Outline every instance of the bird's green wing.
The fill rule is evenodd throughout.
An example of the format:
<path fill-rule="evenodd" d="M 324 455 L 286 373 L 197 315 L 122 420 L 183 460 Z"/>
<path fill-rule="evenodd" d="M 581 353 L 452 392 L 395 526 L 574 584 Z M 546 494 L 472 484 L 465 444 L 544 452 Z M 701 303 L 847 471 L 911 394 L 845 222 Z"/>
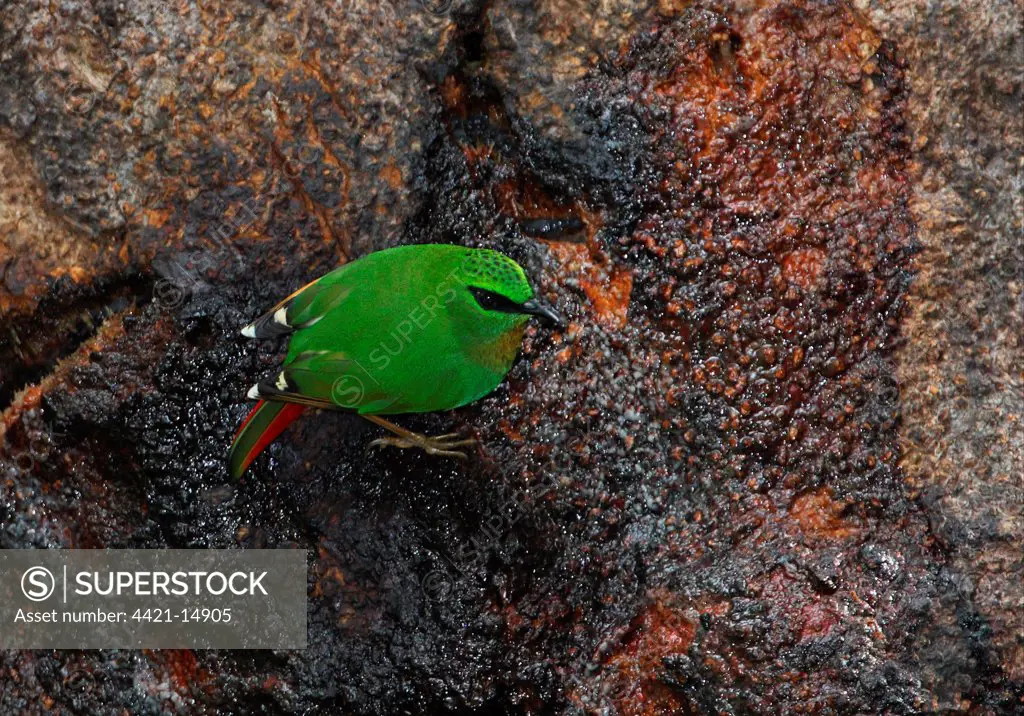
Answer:
<path fill-rule="evenodd" d="M 274 380 L 258 383 L 249 393 L 250 398 L 296 403 L 310 407 L 357 412 L 371 412 L 383 409 L 395 402 L 398 396 L 388 396 L 374 379 L 359 363 L 342 352 L 317 351 L 299 354 L 284 367 Z"/>
<path fill-rule="evenodd" d="M 296 330 L 314 325 L 328 312 L 338 307 L 351 294 L 352 286 L 345 281 L 348 265 L 340 267 L 294 292 L 255 321 L 242 329 L 242 335 L 251 338 L 267 338 L 290 334 Z"/>

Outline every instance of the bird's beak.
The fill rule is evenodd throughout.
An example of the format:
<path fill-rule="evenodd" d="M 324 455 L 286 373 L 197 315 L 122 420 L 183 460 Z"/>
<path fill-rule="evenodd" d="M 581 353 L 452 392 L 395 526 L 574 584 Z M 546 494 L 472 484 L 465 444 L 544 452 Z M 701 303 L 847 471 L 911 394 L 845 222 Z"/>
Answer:
<path fill-rule="evenodd" d="M 565 321 L 561 315 L 548 305 L 535 299 L 531 299 L 521 304 L 522 312 L 528 314 L 538 317 L 543 323 L 549 327 L 565 328 Z"/>

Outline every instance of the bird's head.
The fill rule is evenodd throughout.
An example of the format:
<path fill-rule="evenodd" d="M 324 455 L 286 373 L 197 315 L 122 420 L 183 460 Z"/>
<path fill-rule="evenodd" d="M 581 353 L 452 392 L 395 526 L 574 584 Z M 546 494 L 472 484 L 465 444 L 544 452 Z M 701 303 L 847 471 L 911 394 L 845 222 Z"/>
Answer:
<path fill-rule="evenodd" d="M 464 257 L 459 268 L 462 293 L 459 301 L 466 316 L 484 325 L 490 325 L 500 329 L 523 326 L 530 317 L 537 317 L 548 327 L 564 327 L 564 320 L 553 308 L 536 298 L 523 269 L 517 262 L 502 253 L 487 249 L 471 249 Z"/>

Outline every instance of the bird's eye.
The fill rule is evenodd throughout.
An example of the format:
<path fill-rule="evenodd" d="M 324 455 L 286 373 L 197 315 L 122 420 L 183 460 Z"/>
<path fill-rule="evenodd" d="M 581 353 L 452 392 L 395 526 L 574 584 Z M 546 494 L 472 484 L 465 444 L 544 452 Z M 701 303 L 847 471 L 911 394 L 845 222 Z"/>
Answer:
<path fill-rule="evenodd" d="M 507 297 L 498 293 L 477 287 L 470 287 L 469 289 L 480 307 L 484 310 L 513 313 L 517 313 L 522 312 L 522 307 Z"/>

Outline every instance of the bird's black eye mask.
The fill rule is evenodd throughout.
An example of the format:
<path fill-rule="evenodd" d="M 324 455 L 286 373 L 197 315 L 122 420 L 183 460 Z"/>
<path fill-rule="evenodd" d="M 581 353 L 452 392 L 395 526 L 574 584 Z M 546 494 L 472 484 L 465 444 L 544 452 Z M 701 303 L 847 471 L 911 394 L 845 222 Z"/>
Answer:
<path fill-rule="evenodd" d="M 515 302 L 504 295 L 482 288 L 470 286 L 469 290 L 481 308 L 488 311 L 522 314 L 536 316 L 547 325 L 553 327 L 565 327 L 565 321 L 553 308 L 533 298 L 521 304 Z"/>
<path fill-rule="evenodd" d="M 470 286 L 469 290 L 480 307 L 485 310 L 509 313 L 525 313 L 523 305 L 515 302 L 503 295 L 486 289 Z"/>

